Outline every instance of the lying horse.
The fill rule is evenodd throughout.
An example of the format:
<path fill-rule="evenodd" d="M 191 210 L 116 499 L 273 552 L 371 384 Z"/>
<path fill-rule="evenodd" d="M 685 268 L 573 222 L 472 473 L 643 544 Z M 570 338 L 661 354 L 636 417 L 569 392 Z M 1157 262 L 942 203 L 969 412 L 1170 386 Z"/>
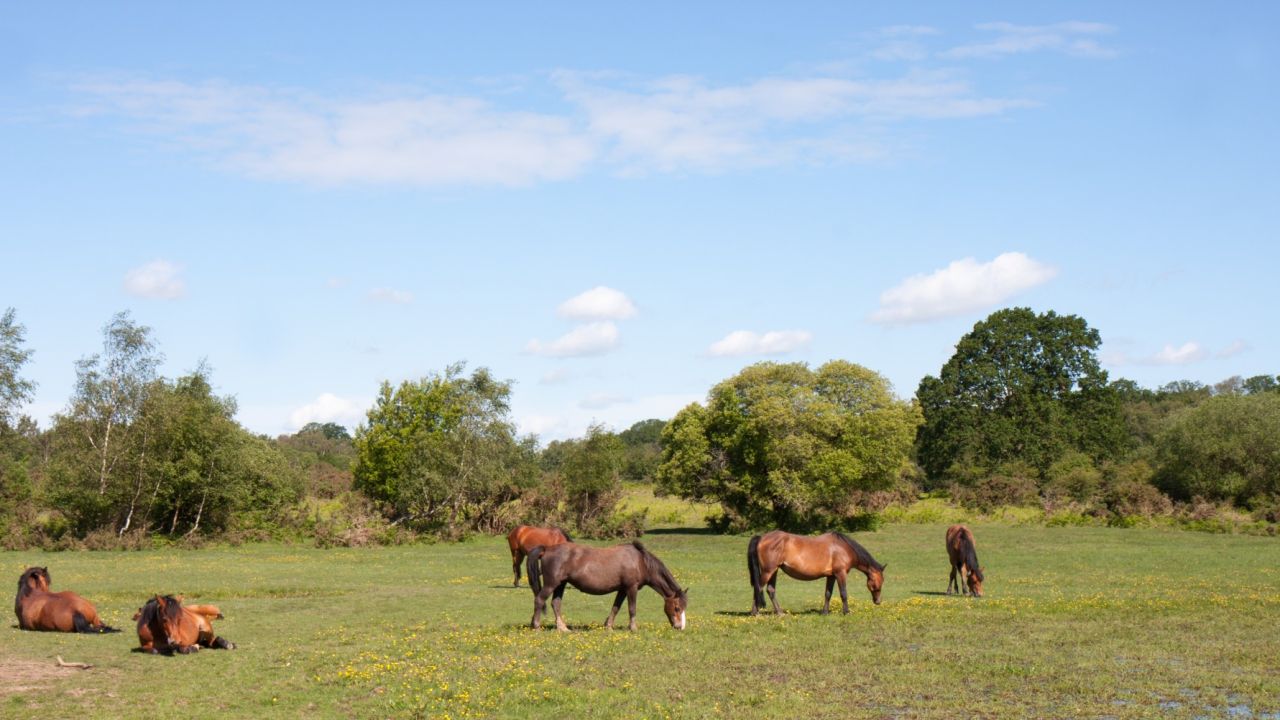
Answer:
<path fill-rule="evenodd" d="M 664 564 L 638 541 L 607 548 L 598 548 L 570 543 L 531 549 L 528 555 L 528 574 L 530 586 L 535 595 L 534 610 L 531 627 L 540 628 L 546 600 L 551 597 L 558 631 L 568 631 L 561 610 L 561 599 L 568 584 L 583 592 L 595 595 L 618 593 L 604 627 L 611 629 L 624 598 L 628 601 L 630 618 L 629 629 L 636 630 L 636 607 L 638 590 L 647 585 L 664 597 L 664 611 L 673 627 L 682 631 L 686 626 L 687 590 L 680 587 Z"/>
<path fill-rule="evenodd" d="M 15 603 L 15 611 L 21 629 L 29 630 L 89 633 L 120 632 L 104 624 L 98 614 L 94 605 L 74 592 L 64 591 L 55 593 L 50 591 L 50 575 L 46 567 L 31 567 L 20 576 Z"/>
<path fill-rule="evenodd" d="M 983 597 L 982 587 L 984 576 L 976 554 L 976 546 L 972 532 L 965 525 L 953 525 L 946 531 L 946 544 L 951 566 L 950 576 L 946 594 L 951 595 L 953 584 L 959 594 L 965 594 L 967 585 L 967 592 L 974 597 Z"/>
<path fill-rule="evenodd" d="M 795 579 L 808 581 L 826 577 L 826 587 L 821 614 L 828 614 L 833 587 L 838 582 L 844 613 L 848 613 L 846 577 L 850 569 L 856 569 L 866 575 L 866 584 L 875 604 L 880 604 L 885 565 L 880 564 L 861 545 L 841 533 L 833 532 L 815 537 L 796 535 L 776 530 L 750 539 L 747 556 L 749 575 L 753 590 L 752 615 L 757 615 L 760 609 L 765 607 L 764 590 L 766 586 L 776 614 L 783 613 L 776 599 L 776 582 L 779 569 Z"/>
<path fill-rule="evenodd" d="M 198 605 L 182 606 L 180 600 L 170 595 L 157 595 L 151 599 L 134 615 L 140 644 L 138 651 L 159 654 L 188 653 L 198 651 L 201 646 L 216 649 L 234 649 L 235 645 L 226 639 L 215 635 L 210 620 L 224 617 L 219 609 L 212 605 Z"/>
<path fill-rule="evenodd" d="M 563 529 L 556 527 L 551 528 L 526 525 L 519 525 L 508 534 L 507 539 L 513 560 L 514 587 L 518 587 L 521 575 L 521 564 L 530 550 L 539 546 L 548 547 L 573 541 Z"/>

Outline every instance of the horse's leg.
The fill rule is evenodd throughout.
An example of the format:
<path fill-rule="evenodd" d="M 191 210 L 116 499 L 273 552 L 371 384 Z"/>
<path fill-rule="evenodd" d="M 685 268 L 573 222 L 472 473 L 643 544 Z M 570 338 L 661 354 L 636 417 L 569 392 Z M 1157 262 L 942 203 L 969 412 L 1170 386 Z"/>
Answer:
<path fill-rule="evenodd" d="M 949 579 L 946 592 L 947 596 L 953 594 L 953 586 L 956 585 L 957 573 L 956 565 L 952 564 L 951 567 Z"/>
<path fill-rule="evenodd" d="M 835 582 L 835 575 L 827 576 L 824 597 L 824 602 L 821 611 L 823 615 L 829 614 L 829 605 Z"/>
<path fill-rule="evenodd" d="M 209 646 L 214 649 L 224 649 L 231 650 L 236 648 L 235 644 L 219 636 L 215 636 Z"/>
<path fill-rule="evenodd" d="M 524 558 L 524 554 L 522 550 L 518 548 L 512 549 L 513 561 L 513 568 L 514 576 L 513 587 L 518 587 L 521 576 L 521 564 Z"/>
<path fill-rule="evenodd" d="M 842 614 L 848 614 L 849 610 L 846 585 L 847 575 L 847 571 L 841 571 L 836 574 L 835 578 L 838 585 L 843 608 L 842 609 Z"/>
<path fill-rule="evenodd" d="M 776 583 L 778 574 L 778 570 L 774 569 L 767 582 L 767 590 L 776 615 L 782 615 L 782 610 L 776 599 Z"/>
<path fill-rule="evenodd" d="M 569 629 L 563 619 L 561 608 L 562 597 L 567 586 L 567 581 L 557 586 L 553 592 L 552 601 L 553 609 L 556 620 L 556 626 L 558 631 L 567 632 Z"/>
<path fill-rule="evenodd" d="M 963 596 L 969 594 L 967 579 L 966 566 L 960 565 L 957 572 L 958 577 L 958 581 L 957 585 L 959 594 Z"/>
<path fill-rule="evenodd" d="M 546 600 L 550 597 L 554 590 L 554 586 L 545 586 L 535 595 L 534 606 L 534 613 L 531 622 L 532 629 L 540 629 L 541 625 L 541 619 L 545 609 Z"/>
<path fill-rule="evenodd" d="M 616 615 L 620 609 L 626 594 L 626 590 L 619 590 L 616 596 L 610 613 L 606 621 L 605 626 L 608 629 L 613 629 Z"/>
<path fill-rule="evenodd" d="M 638 587 L 632 587 L 626 589 L 629 613 L 629 630 L 633 631 L 637 630 L 636 614 L 637 610 L 637 603 Z"/>

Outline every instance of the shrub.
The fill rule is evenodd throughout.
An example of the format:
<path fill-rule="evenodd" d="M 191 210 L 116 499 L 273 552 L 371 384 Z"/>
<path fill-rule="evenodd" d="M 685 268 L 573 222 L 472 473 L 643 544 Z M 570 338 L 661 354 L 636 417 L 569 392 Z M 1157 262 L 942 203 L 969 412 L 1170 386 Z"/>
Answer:
<path fill-rule="evenodd" d="M 997 474 L 980 481 L 971 486 L 956 485 L 952 487 L 952 498 L 961 505 L 987 512 L 1003 505 L 1024 506 L 1032 506 L 1038 503 L 1040 495 L 1035 481 L 1029 477 L 1012 475 Z"/>

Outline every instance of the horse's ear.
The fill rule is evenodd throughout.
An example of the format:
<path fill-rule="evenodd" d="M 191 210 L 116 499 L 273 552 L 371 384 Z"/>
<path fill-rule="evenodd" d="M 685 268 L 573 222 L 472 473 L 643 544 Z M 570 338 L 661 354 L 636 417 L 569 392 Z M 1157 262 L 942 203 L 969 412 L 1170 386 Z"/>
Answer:
<path fill-rule="evenodd" d="M 881 565 L 881 572 L 883 572 L 886 568 L 887 570 L 887 563 L 885 563 Z"/>

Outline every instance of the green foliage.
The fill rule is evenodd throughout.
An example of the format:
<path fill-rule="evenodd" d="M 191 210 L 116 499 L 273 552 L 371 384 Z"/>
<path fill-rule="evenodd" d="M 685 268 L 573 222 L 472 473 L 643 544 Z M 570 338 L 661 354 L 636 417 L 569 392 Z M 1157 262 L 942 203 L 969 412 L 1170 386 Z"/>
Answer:
<path fill-rule="evenodd" d="M 1051 311 L 1038 315 L 1026 307 L 996 311 L 962 338 L 938 377 L 925 376 L 916 394 L 926 419 L 918 437 L 918 458 L 934 486 L 958 479 L 949 475 L 953 466 L 992 469 L 1010 460 L 1024 461 L 1043 473 L 1070 451 L 1083 452 L 1095 461 L 1119 456 L 1128 446 L 1117 392 L 1107 385 L 1107 377 L 1094 356 L 1101 336 L 1078 316 L 1061 316 Z"/>
<path fill-rule="evenodd" d="M 356 457 L 354 442 L 343 426 L 332 423 L 310 423 L 294 434 L 277 438 L 274 443 L 292 467 L 304 477 L 306 496 L 332 499 L 352 489 L 353 476 L 352 471 Z"/>
<path fill-rule="evenodd" d="M 35 385 L 32 381 L 24 379 L 20 376 L 21 368 L 29 359 L 34 351 L 23 347 L 25 339 L 25 327 L 16 322 L 14 308 L 8 308 L 0 318 L 0 427 L 7 426 L 15 409 L 32 398 Z"/>
<path fill-rule="evenodd" d="M 582 532 L 591 535 L 600 534 L 601 525 L 613 515 L 622 493 L 621 477 L 625 462 L 626 447 L 618 436 L 597 425 L 592 425 L 582 440 L 576 443 L 565 457 L 560 469 L 565 499 L 573 518 L 574 525 Z"/>
<path fill-rule="evenodd" d="M 405 381 L 395 388 L 384 381 L 377 399 L 355 437 L 354 487 L 385 506 L 395 522 L 452 536 L 471 530 L 500 530 L 499 508 L 537 479 L 533 439 L 518 440 L 509 417 L 510 382 L 496 381 L 485 367 L 477 369 L 468 377 L 463 375 L 463 364 L 454 364 L 442 374 L 434 374 L 417 381 Z"/>
<path fill-rule="evenodd" d="M 626 449 L 625 466 L 622 474 L 626 480 L 633 482 L 653 482 L 662 461 L 661 434 L 667 422 L 659 419 L 649 419 L 634 423 L 631 427 L 620 433 L 619 437 Z"/>
<path fill-rule="evenodd" d="M 723 506 L 728 526 L 800 528 L 837 522 L 858 512 L 851 502 L 854 491 L 889 489 L 906 463 L 921 413 L 913 404 L 896 400 L 887 381 L 875 372 L 849 362 L 831 361 L 814 371 L 804 364 L 761 363 L 749 367 L 712 388 L 706 407 L 694 403 L 677 414 L 662 431 L 663 462 L 658 475 L 661 490 L 691 499 L 717 501 Z"/>
<path fill-rule="evenodd" d="M 1252 395 L 1220 395 L 1175 415 L 1157 439 L 1156 448 L 1157 468 L 1156 482 L 1161 488 L 1177 499 L 1190 499 L 1197 496 L 1213 500 L 1230 500 L 1242 504 L 1254 497 L 1280 494 L 1280 397 L 1280 393 L 1266 392 Z"/>

